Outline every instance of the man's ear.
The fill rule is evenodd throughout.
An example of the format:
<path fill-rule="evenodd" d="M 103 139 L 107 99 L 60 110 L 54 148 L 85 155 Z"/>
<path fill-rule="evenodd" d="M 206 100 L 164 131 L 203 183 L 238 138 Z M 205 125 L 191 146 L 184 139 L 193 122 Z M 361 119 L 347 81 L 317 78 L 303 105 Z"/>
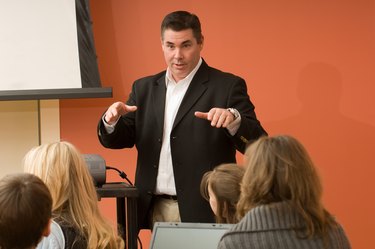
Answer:
<path fill-rule="evenodd" d="M 162 36 L 160 39 L 162 49 L 164 52 L 164 41 Z"/>
<path fill-rule="evenodd" d="M 204 36 L 202 35 L 201 39 L 201 43 L 199 44 L 200 48 L 200 50 L 202 50 L 204 45 Z"/>
<path fill-rule="evenodd" d="M 52 219 L 49 219 L 48 223 L 47 224 L 42 233 L 43 234 L 41 235 L 46 237 L 50 234 L 51 230 L 51 225 Z"/>

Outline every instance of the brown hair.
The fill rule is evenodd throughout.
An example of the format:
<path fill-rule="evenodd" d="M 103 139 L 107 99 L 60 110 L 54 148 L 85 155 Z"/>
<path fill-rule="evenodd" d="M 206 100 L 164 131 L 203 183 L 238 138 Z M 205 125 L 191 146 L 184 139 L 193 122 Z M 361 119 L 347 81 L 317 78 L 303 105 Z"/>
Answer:
<path fill-rule="evenodd" d="M 51 218 L 52 200 L 50 193 L 47 187 L 40 178 L 34 175 L 25 173 L 8 175 L 0 180 L 0 248 L 32 248 L 36 247 L 47 227 Z"/>
<path fill-rule="evenodd" d="M 244 174 L 244 169 L 240 166 L 236 164 L 223 164 L 218 166 L 211 171 L 205 173 L 202 178 L 200 188 L 201 193 L 204 198 L 209 202 L 209 197 L 208 188 L 210 187 L 216 198 L 217 202 L 216 223 L 237 223 L 236 216 L 235 217 L 237 203 L 240 193 L 240 183 L 242 178 Z"/>
<path fill-rule="evenodd" d="M 199 45 L 203 42 L 203 37 L 201 29 L 201 25 L 198 17 L 194 14 L 190 13 L 186 11 L 175 11 L 165 16 L 161 24 L 161 36 L 163 41 L 163 39 L 165 30 L 170 29 L 174 31 L 180 31 L 190 29 L 192 29 L 193 34 Z"/>
<path fill-rule="evenodd" d="M 270 137 L 262 137 L 250 145 L 246 151 L 247 160 L 246 169 L 241 185 L 241 192 L 240 199 L 237 206 L 237 215 L 240 220 L 250 209 L 260 205 L 270 204 L 276 202 L 287 201 L 292 209 L 296 211 L 302 218 L 305 222 L 306 228 L 301 237 L 310 238 L 316 235 L 325 236 L 328 230 L 334 223 L 332 216 L 325 210 L 321 201 L 322 193 L 322 187 L 319 176 L 311 159 L 303 145 L 296 139 L 290 136 L 284 135 Z"/>

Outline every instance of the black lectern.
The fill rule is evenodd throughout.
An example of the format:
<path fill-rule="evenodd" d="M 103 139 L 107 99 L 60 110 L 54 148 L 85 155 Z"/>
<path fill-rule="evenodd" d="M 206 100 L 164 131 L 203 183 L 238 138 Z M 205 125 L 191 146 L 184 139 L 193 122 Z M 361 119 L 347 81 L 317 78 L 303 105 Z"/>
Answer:
<path fill-rule="evenodd" d="M 120 227 L 119 231 L 125 243 L 125 248 L 130 249 L 137 249 L 137 204 L 138 190 L 133 186 L 126 183 L 106 183 L 100 187 L 96 187 L 97 194 L 101 198 L 107 198 L 109 197 L 116 198 L 117 214 L 117 222 Z"/>

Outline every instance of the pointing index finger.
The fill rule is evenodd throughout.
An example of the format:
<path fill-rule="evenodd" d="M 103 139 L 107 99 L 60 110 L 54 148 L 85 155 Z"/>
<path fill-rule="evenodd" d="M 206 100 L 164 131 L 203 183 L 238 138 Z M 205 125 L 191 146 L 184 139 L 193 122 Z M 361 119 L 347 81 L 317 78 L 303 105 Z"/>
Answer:
<path fill-rule="evenodd" d="M 208 117 L 208 113 L 206 112 L 201 112 L 197 111 L 196 113 L 195 111 L 195 116 L 202 119 L 206 119 L 207 121 Z"/>

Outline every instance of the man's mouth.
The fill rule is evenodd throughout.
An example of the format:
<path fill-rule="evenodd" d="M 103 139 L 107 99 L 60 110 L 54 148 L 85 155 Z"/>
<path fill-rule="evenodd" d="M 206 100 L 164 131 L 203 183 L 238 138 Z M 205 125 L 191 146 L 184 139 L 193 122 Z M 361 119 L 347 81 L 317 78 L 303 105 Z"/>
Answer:
<path fill-rule="evenodd" d="M 175 63 L 174 66 L 178 68 L 182 67 L 186 64 L 180 63 Z"/>

